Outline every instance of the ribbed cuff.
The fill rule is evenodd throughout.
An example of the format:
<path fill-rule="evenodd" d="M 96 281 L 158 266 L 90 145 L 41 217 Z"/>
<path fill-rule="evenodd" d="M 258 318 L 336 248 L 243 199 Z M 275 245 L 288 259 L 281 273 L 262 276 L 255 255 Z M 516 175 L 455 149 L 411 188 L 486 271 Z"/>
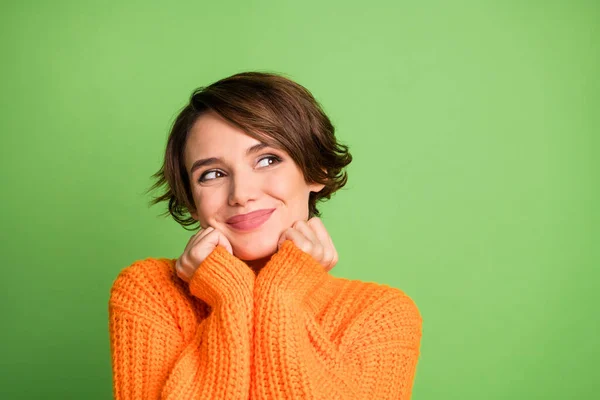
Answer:
<path fill-rule="evenodd" d="M 286 240 L 265 266 L 259 273 L 255 282 L 255 296 L 258 292 L 259 296 L 272 294 L 285 296 L 291 299 L 295 302 L 304 302 L 314 289 L 318 287 L 328 277 L 328 273 L 323 266 L 319 263 L 310 255 L 301 250 L 290 240 Z"/>
<path fill-rule="evenodd" d="M 255 277 L 254 273 L 243 261 L 232 255 L 223 247 L 223 246 L 218 245 L 200 265 L 195 272 L 189 284 L 191 294 L 203 300 L 211 306 L 229 302 L 232 303 L 247 303 L 248 299 L 252 298 Z"/>

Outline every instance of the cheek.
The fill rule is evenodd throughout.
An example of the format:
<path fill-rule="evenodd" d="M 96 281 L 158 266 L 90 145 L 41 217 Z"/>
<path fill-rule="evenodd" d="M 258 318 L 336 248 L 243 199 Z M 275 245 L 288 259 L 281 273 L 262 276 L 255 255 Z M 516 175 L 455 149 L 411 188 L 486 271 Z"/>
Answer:
<path fill-rule="evenodd" d="M 265 191 L 272 197 L 277 198 L 291 207 L 298 207 L 308 202 L 308 189 L 302 180 L 302 178 L 297 176 L 294 174 L 286 173 L 288 174 L 274 174 L 265 181 Z"/>
<path fill-rule="evenodd" d="M 272 174 L 264 183 L 264 192 L 272 197 L 280 200 L 289 205 L 299 200 L 298 197 L 301 196 L 294 178 L 287 174 Z"/>
<path fill-rule="evenodd" d="M 197 193 L 195 197 L 195 201 L 198 212 L 198 216 L 201 222 L 205 223 L 214 219 L 214 215 L 222 208 L 222 202 L 221 198 L 222 196 L 219 190 L 210 190 L 213 188 L 205 188 Z"/>

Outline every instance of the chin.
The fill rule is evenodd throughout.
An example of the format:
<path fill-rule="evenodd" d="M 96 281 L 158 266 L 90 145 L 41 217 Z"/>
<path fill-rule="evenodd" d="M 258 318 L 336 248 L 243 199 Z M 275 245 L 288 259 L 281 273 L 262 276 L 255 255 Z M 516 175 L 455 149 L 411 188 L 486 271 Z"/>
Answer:
<path fill-rule="evenodd" d="M 246 261 L 250 261 L 272 256 L 273 254 L 277 252 L 277 241 L 273 242 L 264 240 L 260 241 L 255 242 L 237 243 L 236 244 L 232 243 L 233 255 L 241 260 Z"/>

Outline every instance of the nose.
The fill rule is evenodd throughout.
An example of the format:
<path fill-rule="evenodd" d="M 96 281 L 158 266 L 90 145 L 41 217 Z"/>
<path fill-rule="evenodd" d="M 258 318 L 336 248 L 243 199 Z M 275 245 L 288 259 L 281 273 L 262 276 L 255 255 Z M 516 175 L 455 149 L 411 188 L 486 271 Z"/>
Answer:
<path fill-rule="evenodd" d="M 255 177 L 250 176 L 251 172 L 247 174 L 238 174 L 230 180 L 230 184 L 228 201 L 230 206 L 240 205 L 245 206 L 248 201 L 255 199 L 258 189 L 258 183 Z"/>

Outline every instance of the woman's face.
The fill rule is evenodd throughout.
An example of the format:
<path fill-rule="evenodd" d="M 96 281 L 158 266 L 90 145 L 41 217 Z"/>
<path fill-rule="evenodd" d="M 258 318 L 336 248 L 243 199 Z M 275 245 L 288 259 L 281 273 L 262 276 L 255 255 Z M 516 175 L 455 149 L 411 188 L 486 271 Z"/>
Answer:
<path fill-rule="evenodd" d="M 232 245 L 234 255 L 243 260 L 256 260 L 276 253 L 279 236 L 297 220 L 308 220 L 308 201 L 311 190 L 317 192 L 324 188 L 324 184 L 306 184 L 302 172 L 286 152 L 268 146 L 247 154 L 247 150 L 261 142 L 249 136 L 214 112 L 210 111 L 200 116 L 191 129 L 185 148 L 185 166 L 191 179 L 190 184 L 196 209 L 191 215 L 204 228 L 211 226 L 223 233 Z M 269 218 L 260 226 L 246 230 L 226 222 L 230 217 L 255 211 L 274 209 Z M 198 160 L 216 158 L 211 162 L 198 167 Z"/>

